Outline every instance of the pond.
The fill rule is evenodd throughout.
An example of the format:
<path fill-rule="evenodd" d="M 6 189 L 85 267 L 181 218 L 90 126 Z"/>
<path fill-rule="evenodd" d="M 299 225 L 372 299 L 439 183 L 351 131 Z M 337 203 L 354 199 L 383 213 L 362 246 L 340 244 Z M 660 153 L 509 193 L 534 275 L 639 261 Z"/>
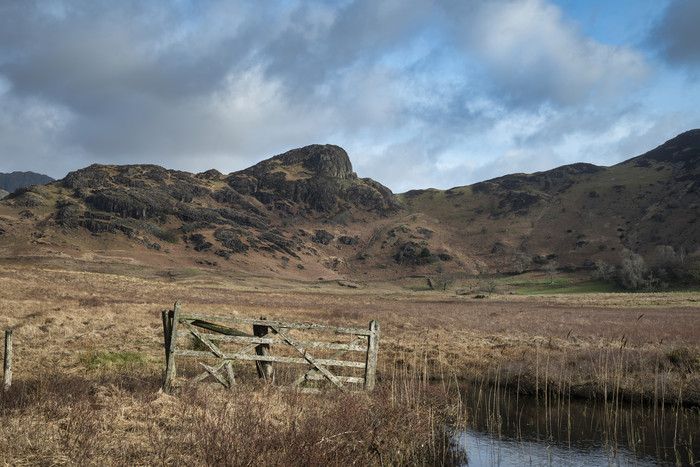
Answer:
<path fill-rule="evenodd" d="M 647 404 L 616 400 L 583 400 L 566 397 L 543 396 L 538 398 L 519 395 L 512 391 L 497 388 L 474 385 L 465 387 L 462 392 L 466 413 L 466 426 L 459 431 L 455 441 L 467 452 L 468 466 L 519 465 L 633 466 L 694 465 L 700 462 L 700 411 L 696 408 L 686 408 L 675 405 Z"/>

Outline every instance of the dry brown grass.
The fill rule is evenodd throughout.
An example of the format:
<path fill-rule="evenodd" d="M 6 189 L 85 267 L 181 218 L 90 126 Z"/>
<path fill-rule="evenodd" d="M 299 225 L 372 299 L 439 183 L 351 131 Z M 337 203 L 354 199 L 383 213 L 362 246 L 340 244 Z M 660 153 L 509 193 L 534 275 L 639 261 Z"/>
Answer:
<path fill-rule="evenodd" d="M 48 373 L 31 380 L 22 380 L 0 399 L 0 452 L 5 463 L 15 465 L 342 465 L 349 463 L 368 464 L 430 464 L 450 461 L 444 430 L 436 422 L 439 391 L 423 392 L 422 400 L 392 399 L 385 385 L 372 395 L 332 393 L 319 397 L 279 391 L 268 386 L 242 385 L 231 391 L 214 390 L 203 385 L 188 388 L 175 397 L 158 390 L 160 375 L 129 371 L 93 377 Z"/>
<path fill-rule="evenodd" d="M 441 388 L 419 388 L 414 377 L 382 383 L 372 395 L 329 393 L 319 396 L 282 392 L 252 379 L 238 378 L 239 384 L 231 391 L 215 391 L 206 386 L 185 387 L 176 397 L 160 392 L 164 365 L 160 311 L 178 297 L 190 311 L 255 317 L 261 315 L 305 319 L 310 317 L 309 310 L 292 304 L 280 294 L 271 294 L 277 306 L 262 302 L 263 293 L 216 281 L 184 279 L 180 282 L 155 278 L 146 279 L 95 273 L 5 267 L 0 273 L 0 329 L 14 328 L 14 375 L 12 389 L 0 398 L 0 459 L 12 465 L 251 465 L 280 465 L 413 464 L 449 463 L 451 456 L 444 422 L 458 410 Z"/>
<path fill-rule="evenodd" d="M 699 404 L 700 307 L 698 294 L 631 294 L 536 297 L 498 296 L 483 301 L 436 292 L 411 292 L 389 284 L 367 284 L 355 290 L 332 283 L 282 282 L 251 278 L 137 270 L 116 274 L 7 265 L 0 270 L 0 330 L 14 328 L 15 357 L 13 390 L 3 398 L 0 447 L 5 463 L 20 464 L 123 464 L 216 464 L 256 462 L 342 464 L 350 457 L 363 464 L 433 462 L 442 451 L 435 444 L 437 422 L 450 414 L 448 396 L 463 379 L 495 382 L 531 393 L 566 392 L 582 395 L 654 399 Z M 190 312 L 365 327 L 374 318 L 381 323 L 379 371 L 380 388 L 373 396 L 330 394 L 320 398 L 283 394 L 245 380 L 231 393 L 199 387 L 174 398 L 158 392 L 164 365 L 160 311 L 177 300 Z M 312 446 L 327 446 L 341 457 L 313 458 Z M 182 452 L 163 449 L 163 443 L 180 444 Z M 238 461 L 224 459 L 225 452 L 236 452 Z M 267 438 L 278 440 L 275 445 L 265 445 Z M 251 449 L 252 439 L 262 448 Z"/>

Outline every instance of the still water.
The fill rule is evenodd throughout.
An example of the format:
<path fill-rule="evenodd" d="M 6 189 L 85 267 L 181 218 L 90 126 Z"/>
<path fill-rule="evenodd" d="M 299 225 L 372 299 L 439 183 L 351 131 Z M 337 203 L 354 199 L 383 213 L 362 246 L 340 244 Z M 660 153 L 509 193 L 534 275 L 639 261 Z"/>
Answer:
<path fill-rule="evenodd" d="M 457 434 L 457 442 L 467 452 L 468 466 L 520 465 L 629 466 L 700 465 L 700 412 L 697 408 L 685 408 L 672 405 L 649 404 L 609 401 L 585 401 L 568 398 L 545 397 L 538 398 L 526 397 L 501 389 L 472 386 L 464 389 L 464 401 L 467 414 L 467 426 Z"/>

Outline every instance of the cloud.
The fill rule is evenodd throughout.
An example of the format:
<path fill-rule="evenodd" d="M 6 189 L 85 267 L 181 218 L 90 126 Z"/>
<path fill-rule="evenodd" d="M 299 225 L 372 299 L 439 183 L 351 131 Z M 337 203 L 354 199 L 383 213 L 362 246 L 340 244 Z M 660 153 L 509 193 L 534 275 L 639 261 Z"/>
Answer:
<path fill-rule="evenodd" d="M 671 0 L 659 22 L 649 35 L 649 43 L 658 50 L 663 60 L 672 65 L 697 70 L 700 65 L 700 29 L 698 25 L 700 18 L 700 2 L 693 0 Z"/>
<path fill-rule="evenodd" d="M 456 9 L 463 23 L 457 32 L 467 53 L 475 54 L 483 63 L 497 88 L 496 92 L 515 105 L 522 106 L 539 105 L 544 102 L 559 106 L 580 105 L 596 99 L 607 99 L 628 91 L 646 78 L 649 72 L 647 64 L 641 54 L 629 48 L 604 45 L 582 35 L 577 24 L 565 20 L 561 8 L 541 0 L 500 0 L 496 1 L 458 2 Z"/>
<path fill-rule="evenodd" d="M 7 2 L 0 6 L 0 78 L 9 84 L 7 94 L 17 103 L 62 113 L 65 117 L 61 130 L 55 132 L 49 144 L 80 149 L 76 153 L 93 158 L 80 164 L 109 159 L 118 162 L 153 162 L 186 169 L 205 168 L 208 160 L 225 163 L 221 170 L 241 169 L 274 152 L 325 140 L 326 135 L 340 135 L 352 140 L 353 135 L 388 131 L 399 114 L 399 73 L 381 64 L 381 56 L 407 39 L 429 3 L 417 0 L 407 9 L 402 2 L 361 1 L 330 4 L 326 2 L 278 4 L 230 1 L 219 2 L 177 3 L 144 0 L 109 3 L 56 1 L 50 7 L 38 2 Z"/>
<path fill-rule="evenodd" d="M 193 172 L 216 168 L 223 172 L 243 169 L 269 156 L 312 143 L 334 143 L 346 148 L 359 175 L 372 177 L 398 191 L 431 186 L 447 188 L 506 174 L 544 169 L 572 161 L 612 158 L 612 150 L 587 141 L 600 138 L 610 149 L 655 126 L 649 120 L 668 118 L 673 128 L 699 119 L 687 102 L 687 115 L 670 118 L 667 112 L 649 116 L 651 107 L 638 104 L 655 78 L 638 49 L 610 46 L 585 35 L 561 8 L 546 0 L 415 0 L 259 1 L 247 0 L 190 1 L 131 0 L 104 2 L 7 0 L 0 3 L 0 170 L 39 170 L 56 177 L 92 163 L 151 163 Z M 657 90 L 655 99 L 673 109 L 672 99 Z"/>

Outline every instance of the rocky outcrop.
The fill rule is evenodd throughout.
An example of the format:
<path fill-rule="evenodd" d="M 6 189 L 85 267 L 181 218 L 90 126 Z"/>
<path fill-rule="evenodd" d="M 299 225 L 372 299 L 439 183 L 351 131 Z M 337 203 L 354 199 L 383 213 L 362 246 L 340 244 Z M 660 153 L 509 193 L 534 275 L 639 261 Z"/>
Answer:
<path fill-rule="evenodd" d="M 338 146 L 328 145 L 312 145 L 292 150 L 263 161 L 239 173 L 244 173 L 252 175 L 258 178 L 275 172 L 280 169 L 297 167 L 297 170 L 305 172 L 309 177 L 316 176 L 340 179 L 357 179 L 356 175 L 352 170 L 351 162 L 345 150 Z"/>
<path fill-rule="evenodd" d="M 31 185 L 31 186 L 19 188 L 12 193 L 7 197 L 15 207 L 35 207 L 44 206 L 47 201 L 47 190 L 41 186 L 37 185 Z"/>
<path fill-rule="evenodd" d="M 215 231 L 214 235 L 215 239 L 219 240 L 222 245 L 227 248 L 230 253 L 240 253 L 244 252 L 249 249 L 246 244 L 242 242 L 239 236 L 239 231 L 231 229 L 225 228 L 220 228 Z"/>
<path fill-rule="evenodd" d="M 230 175 L 226 180 L 229 186 L 239 194 L 253 196 L 265 205 L 273 206 L 284 200 L 307 205 L 313 212 L 330 213 L 336 211 L 343 201 L 349 202 L 361 209 L 379 211 L 396 210 L 398 206 L 391 191 L 382 185 L 370 179 L 358 179 L 352 168 L 350 160 L 346 152 L 341 147 L 330 145 L 312 145 L 285 153 L 264 161 L 248 169 Z M 235 196 L 223 192 L 216 195 L 223 197 Z"/>
<path fill-rule="evenodd" d="M 554 194 L 562 192 L 568 189 L 585 175 L 591 175 L 605 171 L 605 168 L 594 165 L 585 163 L 577 163 L 560 167 L 547 171 L 530 174 L 517 174 L 500 177 L 472 185 L 472 191 L 475 193 L 495 193 L 500 190 L 509 191 L 525 191 L 529 189 L 541 191 Z"/>
<path fill-rule="evenodd" d="M 83 229 L 100 236 L 124 234 L 134 242 L 167 255 L 173 250 L 154 243 L 155 238 L 173 245 L 184 245 L 193 254 L 214 254 L 229 260 L 233 255 L 250 255 L 256 252 L 279 259 L 278 252 L 284 262 L 302 255 L 318 255 L 315 243 L 340 247 L 357 245 L 359 237 L 342 236 L 338 240 L 333 233 L 317 229 L 314 234 L 294 235 L 287 226 L 319 221 L 335 226 L 367 220 L 367 214 L 387 216 L 400 208 L 397 199 L 389 189 L 369 178 L 360 179 L 354 172 L 348 154 L 341 147 L 330 145 L 312 145 L 287 152 L 263 161 L 248 169 L 227 175 L 212 169 L 195 175 L 151 165 L 94 165 L 69 173 L 64 179 L 49 185 L 49 192 L 43 187 L 34 186 L 17 191 L 6 203 L 19 207 L 47 206 L 56 210 L 47 219 L 65 234 L 75 236 L 77 229 Z"/>
<path fill-rule="evenodd" d="M 328 245 L 336 237 L 330 233 L 324 230 L 317 230 L 312 238 L 313 243 L 318 243 L 324 245 Z"/>
<path fill-rule="evenodd" d="M 100 190 L 85 198 L 85 201 L 93 206 L 97 209 L 107 212 L 114 213 L 122 217 L 131 217 L 137 219 L 144 219 L 167 215 L 171 210 L 167 199 L 160 190 L 150 190 L 136 189 L 128 190 L 121 188 L 110 189 Z"/>
<path fill-rule="evenodd" d="M 401 245 L 395 257 L 396 262 L 401 265 L 420 265 L 429 264 L 436 261 L 437 257 L 431 253 L 428 247 L 424 244 L 409 241 Z"/>

